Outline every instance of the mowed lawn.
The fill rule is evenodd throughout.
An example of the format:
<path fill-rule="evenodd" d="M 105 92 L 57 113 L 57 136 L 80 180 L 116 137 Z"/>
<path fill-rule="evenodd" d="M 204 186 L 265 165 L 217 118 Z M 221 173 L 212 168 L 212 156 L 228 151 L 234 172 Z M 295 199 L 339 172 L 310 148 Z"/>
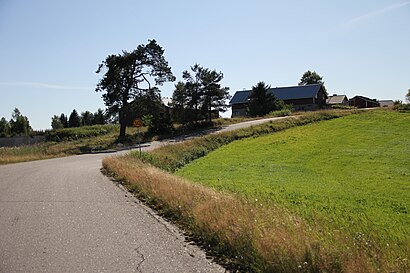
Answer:
<path fill-rule="evenodd" d="M 304 219 L 313 227 L 318 227 L 331 238 L 337 232 L 348 235 L 346 239 L 369 248 L 378 246 L 385 254 L 390 248 L 394 257 L 408 258 L 410 239 L 410 114 L 378 110 L 294 128 L 266 136 L 236 141 L 217 150 L 177 171 L 178 175 L 221 191 L 236 193 L 264 206 L 276 204 L 285 208 Z"/>

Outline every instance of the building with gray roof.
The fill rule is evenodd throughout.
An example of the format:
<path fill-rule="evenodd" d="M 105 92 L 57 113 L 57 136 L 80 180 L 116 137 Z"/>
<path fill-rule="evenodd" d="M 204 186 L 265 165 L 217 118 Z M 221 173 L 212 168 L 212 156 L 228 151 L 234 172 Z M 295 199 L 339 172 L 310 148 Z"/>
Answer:
<path fill-rule="evenodd" d="M 283 100 L 285 104 L 292 105 L 295 110 L 315 110 L 322 107 L 326 104 L 327 97 L 326 92 L 322 84 L 313 84 L 309 85 L 302 85 L 298 86 L 282 87 L 271 88 L 267 91 L 271 93 L 278 99 Z M 229 104 L 232 108 L 232 117 L 247 116 L 247 109 L 249 97 L 251 93 L 251 90 L 245 90 L 243 91 L 237 91 L 232 98 Z"/>
<path fill-rule="evenodd" d="M 333 95 L 328 97 L 327 101 L 326 103 L 330 105 L 343 105 L 348 106 L 349 104 L 349 100 L 346 95 L 339 95 L 335 94 Z"/>

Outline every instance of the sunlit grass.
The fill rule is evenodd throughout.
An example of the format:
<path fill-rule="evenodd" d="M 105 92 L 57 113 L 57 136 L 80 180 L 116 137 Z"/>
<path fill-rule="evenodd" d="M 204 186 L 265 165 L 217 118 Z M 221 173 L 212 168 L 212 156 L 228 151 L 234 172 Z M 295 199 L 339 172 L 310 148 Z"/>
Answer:
<path fill-rule="evenodd" d="M 212 151 L 237 139 L 249 138 L 257 140 L 259 136 L 310 123 L 339 117 L 350 114 L 331 111 L 322 112 L 305 114 L 296 119 L 283 120 L 236 131 L 199 138 L 183 143 L 162 147 L 140 158 L 138 154 L 132 153 L 128 156 L 105 159 L 103 163 L 105 170 L 126 186 L 137 195 L 164 215 L 177 222 L 199 241 L 225 257 L 232 263 L 237 265 L 234 270 L 261 272 L 351 272 L 406 271 L 409 265 L 405 255 L 406 249 L 398 250 L 397 245 L 393 246 L 394 250 L 390 252 L 369 237 L 369 233 L 355 232 L 354 236 L 342 229 L 334 229 L 332 217 L 328 218 L 317 214 L 317 222 L 313 223 L 303 215 L 279 202 L 275 203 L 271 199 L 262 197 L 266 193 L 261 186 L 261 193 L 254 191 L 249 195 L 239 192 L 247 187 L 238 187 L 238 191 L 215 187 L 213 189 L 206 184 L 195 183 L 172 175 L 140 161 L 141 159 L 165 170 L 174 171 L 199 157 L 216 153 Z M 209 168 L 200 170 L 200 176 L 206 177 Z M 365 226 L 359 222 L 362 231 Z M 316 124 L 326 124 L 325 120 Z M 252 154 L 248 160 L 252 162 Z M 220 164 L 224 159 L 215 163 Z M 299 128 L 310 128 L 303 126 Z"/>
<path fill-rule="evenodd" d="M 177 171 L 177 175 L 210 187 L 220 192 L 234 193 L 252 200 L 258 199 L 263 205 L 268 207 L 273 204 L 286 208 L 306 221 L 313 227 L 320 227 L 322 240 L 331 244 L 340 244 L 335 238 L 345 236 L 357 247 L 369 255 L 378 262 L 382 256 L 391 267 L 398 263 L 408 263 L 410 248 L 410 114 L 387 111 L 374 111 L 294 128 L 263 137 L 239 140 L 221 148 Z"/>
<path fill-rule="evenodd" d="M 257 201 L 250 202 L 237 196 L 217 192 L 211 189 L 174 176 L 150 165 L 142 162 L 137 157 L 135 156 L 110 157 L 103 160 L 104 169 L 147 203 L 155 208 L 163 215 L 181 225 L 197 240 L 208 248 L 225 258 L 229 265 L 240 272 L 339 272 L 343 270 L 350 272 L 369 272 L 371 268 L 365 259 L 361 260 L 361 254 L 355 250 L 339 253 L 340 249 L 335 249 L 324 245 L 318 244 L 314 234 L 307 228 L 303 220 L 276 206 L 261 206 Z"/>

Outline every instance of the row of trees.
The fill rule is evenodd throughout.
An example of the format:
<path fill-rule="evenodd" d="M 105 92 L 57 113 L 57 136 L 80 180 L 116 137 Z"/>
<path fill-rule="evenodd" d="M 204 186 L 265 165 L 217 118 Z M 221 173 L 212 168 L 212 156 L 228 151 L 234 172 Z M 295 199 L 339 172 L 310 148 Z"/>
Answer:
<path fill-rule="evenodd" d="M 141 44 L 134 50 L 130 52 L 124 51 L 120 54 L 108 56 L 99 66 L 96 73 L 103 73 L 103 77 L 97 85 L 96 92 L 103 92 L 102 97 L 107 107 L 107 113 L 120 123 L 120 129 L 119 142 L 124 139 L 127 126 L 131 125 L 134 118 L 142 116 L 152 132 L 162 132 L 171 129 L 171 112 L 163 105 L 158 87 L 165 82 L 172 82 L 176 80 L 164 56 L 164 49 L 154 40 L 149 40 L 148 45 Z M 172 115 L 173 121 L 183 123 L 194 123 L 205 119 L 212 122 L 212 116 L 218 116 L 220 111 L 227 111 L 226 102 L 229 98 L 228 87 L 222 87 L 220 83 L 223 78 L 223 73 L 203 67 L 196 63 L 190 70 L 184 71 L 182 75 L 183 80 L 176 83 L 172 98 Z M 261 82 L 254 87 L 256 91 L 251 98 L 252 115 L 261 115 L 269 110 L 279 109 L 283 107 L 283 103 L 270 96 L 265 95 L 266 102 L 261 104 L 261 99 L 268 86 Z M 315 72 L 307 71 L 303 76 L 299 84 L 323 83 L 322 78 Z"/>
<path fill-rule="evenodd" d="M 131 124 L 133 119 L 137 117 L 143 117 L 151 132 L 160 133 L 171 129 L 171 113 L 162 102 L 159 86 L 166 82 L 172 82 L 176 79 L 164 57 L 164 51 L 155 40 L 150 40 L 148 44 L 141 44 L 132 52 L 123 51 L 122 54 L 110 55 L 98 66 L 97 73 L 104 73 L 95 90 L 103 93 L 102 97 L 107 107 L 107 113 L 116 118 L 120 124 L 119 142 L 125 138 L 126 126 Z M 226 111 L 225 100 L 229 98 L 228 87 L 221 87 L 220 82 L 223 78 L 223 73 L 201 67 L 198 63 L 191 68 L 191 72 L 183 71 L 183 80 L 177 84 L 173 97 L 173 113 L 174 121 L 187 122 L 194 122 L 206 118 L 211 121 L 213 112 Z"/>
<path fill-rule="evenodd" d="M 52 129 L 72 128 L 77 127 L 94 125 L 101 124 L 107 124 L 107 118 L 102 109 L 98 109 L 94 114 L 89 111 L 82 112 L 80 116 L 75 108 L 68 117 L 63 112 L 60 116 L 54 115 L 51 119 L 51 125 Z"/>
<path fill-rule="evenodd" d="M 17 108 L 15 108 L 12 113 L 12 117 L 10 121 L 7 121 L 3 116 L 0 120 L 0 137 L 21 136 L 28 136 L 32 129 L 29 123 L 29 121 L 27 117 L 21 114 L 20 110 Z"/>

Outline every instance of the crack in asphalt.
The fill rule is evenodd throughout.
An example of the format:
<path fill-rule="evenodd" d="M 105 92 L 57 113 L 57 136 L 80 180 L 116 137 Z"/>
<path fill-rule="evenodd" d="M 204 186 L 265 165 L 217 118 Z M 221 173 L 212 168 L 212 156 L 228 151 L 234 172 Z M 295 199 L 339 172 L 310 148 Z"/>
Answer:
<path fill-rule="evenodd" d="M 135 249 L 135 250 L 140 257 L 141 259 L 142 260 L 138 263 L 136 268 L 137 272 L 141 272 L 142 273 L 142 271 L 141 267 L 143 263 L 144 263 L 146 259 L 144 255 L 140 250 L 141 246 L 140 246 L 136 248 Z"/>

